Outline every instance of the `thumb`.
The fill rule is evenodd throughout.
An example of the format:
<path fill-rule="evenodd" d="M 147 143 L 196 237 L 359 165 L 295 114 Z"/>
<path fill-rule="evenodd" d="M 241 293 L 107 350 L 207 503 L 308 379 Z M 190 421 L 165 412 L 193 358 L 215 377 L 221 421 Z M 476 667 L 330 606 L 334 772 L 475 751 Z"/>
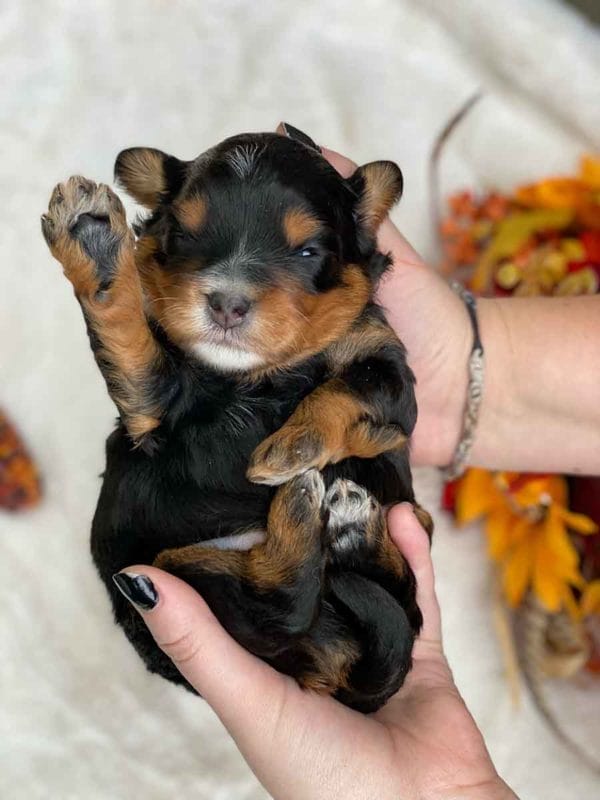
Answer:
<path fill-rule="evenodd" d="M 132 566 L 114 576 L 115 584 L 140 614 L 158 645 L 192 686 L 206 699 L 236 740 L 245 738 L 249 731 L 269 733 L 276 720 L 271 718 L 278 703 L 265 703 L 265 695 L 271 699 L 286 691 L 288 679 L 245 650 L 225 631 L 200 595 L 183 581 L 161 570 L 146 566 Z"/>
<path fill-rule="evenodd" d="M 419 522 L 410 503 L 405 502 L 391 508 L 388 514 L 388 525 L 390 536 L 395 544 L 408 562 L 415 576 L 416 582 L 416 599 L 423 616 L 423 627 L 419 638 L 433 641 L 441 645 L 441 625 L 440 610 L 435 589 L 435 582 L 430 544 L 427 534 Z"/>

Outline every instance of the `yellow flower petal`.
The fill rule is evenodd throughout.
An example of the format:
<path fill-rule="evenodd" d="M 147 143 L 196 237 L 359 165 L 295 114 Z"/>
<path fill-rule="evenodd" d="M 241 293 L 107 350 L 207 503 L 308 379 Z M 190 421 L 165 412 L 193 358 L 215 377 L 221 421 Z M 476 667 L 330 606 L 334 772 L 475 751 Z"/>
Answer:
<path fill-rule="evenodd" d="M 485 527 L 488 540 L 488 552 L 491 557 L 498 561 L 503 558 L 514 543 L 514 527 L 522 521 L 513 515 L 507 506 L 503 508 L 499 508 L 489 514 L 486 520 Z"/>
<path fill-rule="evenodd" d="M 581 610 L 584 615 L 600 614 L 600 579 L 590 582 L 585 588 L 581 600 Z"/>
<path fill-rule="evenodd" d="M 532 556 L 533 550 L 531 537 L 526 537 L 514 548 L 505 563 L 503 571 L 503 586 L 505 595 L 510 605 L 514 607 L 520 603 L 529 585 L 531 579 L 532 565 Z"/>
<path fill-rule="evenodd" d="M 600 189 L 600 157 L 596 156 L 586 155 L 582 157 L 580 167 L 580 174 L 581 178 L 585 184 L 594 189 Z"/>
<path fill-rule="evenodd" d="M 513 497 L 518 503 L 524 507 L 536 506 L 548 498 L 561 505 L 565 505 L 567 500 L 567 488 L 566 481 L 562 478 L 558 476 L 531 476 L 518 490 L 513 493 Z"/>
<path fill-rule="evenodd" d="M 564 508 L 556 509 L 568 528 L 582 534 L 592 534 L 598 532 L 598 525 L 591 519 L 587 516 L 579 513 L 571 512 Z"/>
<path fill-rule="evenodd" d="M 561 608 L 561 601 L 565 582 L 558 576 L 554 570 L 553 556 L 548 554 L 543 548 L 537 549 L 533 570 L 533 588 L 535 593 L 538 598 L 546 607 L 550 612 L 558 612 Z"/>
<path fill-rule="evenodd" d="M 552 552 L 561 563 L 573 567 L 577 567 L 579 563 L 579 555 L 571 539 L 567 534 L 564 522 L 558 508 L 552 506 L 549 510 L 546 519 L 543 524 L 543 536 L 545 547 Z"/>
<path fill-rule="evenodd" d="M 459 525 L 467 524 L 487 513 L 496 506 L 501 498 L 498 491 L 494 486 L 492 474 L 486 470 L 473 468 L 467 471 L 459 483 L 456 496 L 456 518 Z"/>
<path fill-rule="evenodd" d="M 581 201 L 581 197 L 590 189 L 577 178 L 562 177 L 544 179 L 537 183 L 521 187 L 516 191 L 515 196 L 519 203 L 537 208 L 558 209 L 564 208 L 569 209 L 576 207 Z"/>

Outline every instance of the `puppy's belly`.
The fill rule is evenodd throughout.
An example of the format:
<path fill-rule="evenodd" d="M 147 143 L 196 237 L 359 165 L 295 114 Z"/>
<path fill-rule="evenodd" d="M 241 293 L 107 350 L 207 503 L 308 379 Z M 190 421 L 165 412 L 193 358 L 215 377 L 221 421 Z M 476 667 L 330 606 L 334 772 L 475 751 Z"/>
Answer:
<path fill-rule="evenodd" d="M 241 533 L 202 541 L 197 544 L 203 547 L 213 547 L 220 550 L 231 550 L 246 551 L 250 549 L 254 546 L 264 542 L 266 535 L 266 531 L 262 530 L 252 530 Z"/>

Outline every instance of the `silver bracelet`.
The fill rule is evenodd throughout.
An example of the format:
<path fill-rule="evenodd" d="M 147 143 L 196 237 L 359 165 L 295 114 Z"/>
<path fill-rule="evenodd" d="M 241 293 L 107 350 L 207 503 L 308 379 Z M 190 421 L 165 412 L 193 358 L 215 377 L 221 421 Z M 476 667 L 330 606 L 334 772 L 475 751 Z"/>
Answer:
<path fill-rule="evenodd" d="M 452 282 L 451 287 L 464 302 L 471 322 L 473 333 L 473 345 L 468 364 L 469 378 L 463 428 L 461 436 L 450 465 L 443 469 L 443 474 L 446 481 L 456 480 L 466 471 L 467 463 L 473 443 L 483 394 L 484 372 L 484 350 L 480 337 L 476 307 L 476 300 L 472 293 L 456 282 Z"/>

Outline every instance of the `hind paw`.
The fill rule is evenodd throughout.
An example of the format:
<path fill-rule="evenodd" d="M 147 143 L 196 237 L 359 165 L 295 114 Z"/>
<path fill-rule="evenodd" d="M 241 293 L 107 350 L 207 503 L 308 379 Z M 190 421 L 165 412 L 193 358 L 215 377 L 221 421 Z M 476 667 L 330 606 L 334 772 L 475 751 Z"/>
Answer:
<path fill-rule="evenodd" d="M 380 538 L 383 521 L 382 509 L 377 500 L 363 487 L 350 480 L 337 479 L 327 491 L 324 502 L 324 510 L 329 514 L 326 528 L 330 549 L 339 556 L 351 551 L 376 546 Z"/>

